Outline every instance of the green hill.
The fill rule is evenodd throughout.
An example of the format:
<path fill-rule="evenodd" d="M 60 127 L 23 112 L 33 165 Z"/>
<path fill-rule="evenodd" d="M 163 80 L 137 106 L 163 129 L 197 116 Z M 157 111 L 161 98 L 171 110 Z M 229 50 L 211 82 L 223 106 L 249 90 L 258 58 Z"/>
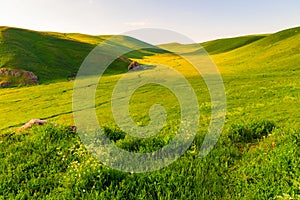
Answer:
<path fill-rule="evenodd" d="M 247 45 L 256 41 L 264 38 L 268 36 L 269 35 L 253 35 L 251 36 L 246 36 L 238 37 L 234 38 L 222 39 L 206 42 L 201 44 L 202 48 L 203 46 L 207 52 L 212 55 L 215 54 L 231 51 L 231 50 L 236 49 L 243 46 Z"/>
<path fill-rule="evenodd" d="M 200 46 L 200 45 L 196 43 L 194 44 L 187 44 L 173 43 L 169 43 L 167 44 L 163 44 L 159 45 L 159 47 L 167 50 L 173 52 L 179 52 L 183 54 L 187 53 L 191 53 L 196 51 L 199 50 Z"/>
<path fill-rule="evenodd" d="M 187 53 L 191 54 L 198 51 L 201 47 L 205 49 L 210 55 L 214 55 L 224 53 L 232 52 L 232 55 L 242 53 L 247 54 L 251 54 L 252 51 L 264 53 L 266 49 L 271 51 L 275 51 L 280 50 L 279 54 L 280 53 L 289 55 L 288 53 L 296 54 L 298 49 L 299 42 L 296 41 L 299 39 L 300 27 L 296 27 L 278 32 L 273 34 L 255 35 L 244 36 L 232 38 L 220 39 L 206 42 L 199 44 L 187 44 L 173 43 L 158 45 L 162 48 L 174 52 Z M 293 48 L 288 49 L 287 46 L 291 46 Z M 270 52 L 271 55 L 275 52 Z"/>
<path fill-rule="evenodd" d="M 71 33 L 70 34 L 49 32 L 40 32 L 22 29 L 6 27 L 0 27 L 0 68 L 4 68 L 30 71 L 37 75 L 40 83 L 50 82 L 62 80 L 66 80 L 75 76 L 81 64 L 90 51 L 98 44 L 109 38 L 111 36 L 95 36 Z M 114 36 L 114 42 L 109 44 L 116 48 L 126 47 L 131 48 L 142 44 L 148 46 L 149 50 L 144 50 L 136 51 L 128 55 L 132 57 L 140 57 L 143 55 L 150 55 L 154 52 L 160 51 L 156 49 L 151 51 L 150 47 L 157 48 L 153 46 L 133 38 L 126 36 Z M 112 73 L 122 73 L 127 71 L 127 67 L 130 63 L 125 59 L 118 59 L 111 65 Z"/>
<path fill-rule="evenodd" d="M 224 72 L 229 71 L 238 73 L 240 75 L 245 74 L 247 75 L 249 71 L 256 72 L 256 74 L 264 75 L 276 74 L 277 72 L 281 73 L 285 72 L 286 75 L 297 73 L 299 69 L 300 57 L 299 51 L 300 47 L 300 27 L 296 27 L 278 32 L 273 34 L 263 35 L 256 35 L 233 38 L 221 39 L 207 42 L 200 44 L 184 44 L 174 43 L 159 45 L 161 48 L 177 53 L 179 52 L 185 55 L 192 55 L 202 51 L 201 48 L 204 48 L 212 58 L 218 67 Z"/>
<path fill-rule="evenodd" d="M 268 76 L 278 74 L 278 76 L 292 76 L 299 72 L 300 68 L 299 64 L 300 62 L 300 56 L 299 52 L 300 48 L 300 27 L 290 29 L 286 30 L 275 33 L 256 41 L 250 44 L 240 47 L 230 51 L 226 52 L 213 56 L 213 60 L 214 59 L 218 66 L 229 69 L 232 71 L 238 70 L 240 74 L 252 72 L 252 74 Z"/>
<path fill-rule="evenodd" d="M 74 40 L 69 38 L 63 34 L 55 33 L 43 33 L 21 29 L 11 28 L 1 28 L 0 65 L 1 68 L 20 69 L 31 71 L 37 75 L 41 82 L 45 82 L 60 79 L 66 79 L 67 77 L 74 76 L 83 59 L 94 46 L 90 44 Z"/>
<path fill-rule="evenodd" d="M 162 48 L 173 52 L 179 52 L 185 54 L 189 53 L 187 54 L 197 53 L 202 46 L 210 55 L 231 51 L 232 50 L 246 45 L 261 39 L 267 37 L 267 35 L 254 35 L 250 36 L 245 36 L 233 38 L 221 39 L 206 42 L 199 44 L 187 44 L 173 43 L 158 45 Z"/>

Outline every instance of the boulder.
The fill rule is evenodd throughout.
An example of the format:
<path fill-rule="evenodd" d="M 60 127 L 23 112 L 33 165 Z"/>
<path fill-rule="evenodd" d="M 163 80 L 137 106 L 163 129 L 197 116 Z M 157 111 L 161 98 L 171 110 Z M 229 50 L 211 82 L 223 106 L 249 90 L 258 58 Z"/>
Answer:
<path fill-rule="evenodd" d="M 25 72 L 24 72 L 23 76 L 25 80 L 26 81 L 28 81 L 24 84 L 38 84 L 38 78 L 33 72 L 27 71 Z"/>
<path fill-rule="evenodd" d="M 44 125 L 49 123 L 45 120 L 37 119 L 31 119 L 31 120 L 18 129 L 17 132 L 21 132 L 29 128 L 30 128 L 35 125 L 43 126 Z M 70 128 L 75 132 L 77 131 L 77 127 L 73 125 L 71 125 Z M 50 124 L 55 125 L 53 126 L 58 126 L 58 124 L 55 124 L 51 122 Z"/>
<path fill-rule="evenodd" d="M 35 119 L 31 119 L 31 120 L 20 128 L 19 127 L 18 132 L 20 132 L 27 129 L 32 127 L 34 125 L 43 125 L 47 124 L 47 121 L 45 120 Z"/>
<path fill-rule="evenodd" d="M 2 81 L 4 82 L 0 82 L 0 87 L 9 87 L 12 83 L 13 82 L 7 81 Z"/>
<path fill-rule="evenodd" d="M 143 69 L 140 65 L 140 64 L 135 61 L 132 61 L 128 67 L 129 72 L 130 71 L 134 71 L 143 70 Z"/>

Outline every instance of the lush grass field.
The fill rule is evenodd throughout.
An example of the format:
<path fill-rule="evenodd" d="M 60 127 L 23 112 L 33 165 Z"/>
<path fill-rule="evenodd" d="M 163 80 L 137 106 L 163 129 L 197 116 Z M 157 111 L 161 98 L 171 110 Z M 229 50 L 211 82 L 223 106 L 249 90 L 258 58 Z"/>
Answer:
<path fill-rule="evenodd" d="M 300 122 L 299 108 L 300 86 L 299 66 L 300 60 L 300 27 L 273 34 L 260 36 L 251 36 L 207 42 L 203 45 L 211 55 L 223 77 L 227 98 L 227 113 L 225 127 L 220 139 L 212 152 L 206 157 L 202 159 L 197 156 L 210 120 L 210 103 L 209 94 L 205 84 L 199 75 L 182 58 L 167 52 L 135 52 L 126 55 L 144 64 L 155 63 L 165 64 L 177 70 L 189 80 L 197 95 L 201 111 L 200 126 L 195 140 L 187 152 L 173 164 L 159 171 L 142 174 L 125 173 L 110 169 L 93 158 L 86 150 L 75 133 L 66 126 L 73 124 L 72 109 L 72 96 L 73 82 L 59 82 L 57 78 L 51 83 L 28 87 L 0 89 L 0 131 L 0 196 L 5 199 L 12 198 L 71 199 L 75 198 L 104 199 L 283 199 L 300 199 L 300 134 L 299 130 Z M 174 127 L 178 126 L 179 106 L 175 96 L 165 88 L 151 84 L 139 88 L 131 98 L 130 107 L 132 118 L 140 125 L 145 125 L 149 122 L 148 109 L 155 103 L 162 103 L 168 114 L 167 123 L 157 136 L 146 139 L 133 138 L 120 131 L 114 123 L 111 111 L 111 95 L 115 84 L 122 75 L 117 72 L 102 77 L 96 93 L 96 110 L 99 121 L 105 128 L 107 136 L 118 146 L 131 151 L 139 152 L 152 151 L 167 144 L 172 139 Z M 20 133 L 15 133 L 16 128 L 33 118 L 41 118 L 64 125 L 57 127 L 50 126 L 39 127 Z M 192 57 L 199 49 L 198 45 L 167 44 L 160 47 L 183 53 Z M 90 47 L 100 42 L 102 37 L 71 34 L 68 37 Z M 46 33 L 52 35 L 58 33 Z M 63 33 L 60 37 L 66 37 Z"/>

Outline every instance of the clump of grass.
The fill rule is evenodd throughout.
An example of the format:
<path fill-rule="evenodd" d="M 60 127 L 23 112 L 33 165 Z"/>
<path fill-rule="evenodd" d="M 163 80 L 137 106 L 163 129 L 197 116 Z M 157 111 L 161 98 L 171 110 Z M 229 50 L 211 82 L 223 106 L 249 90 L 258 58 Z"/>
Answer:
<path fill-rule="evenodd" d="M 262 120 L 258 121 L 254 121 L 248 124 L 235 123 L 231 125 L 231 129 L 228 135 L 228 136 L 233 142 L 242 143 L 249 143 L 257 141 L 257 140 L 267 136 L 273 131 L 276 126 L 274 122 L 265 120 Z"/>
<path fill-rule="evenodd" d="M 106 135 L 111 141 L 117 142 L 117 141 L 125 138 L 126 134 L 126 133 L 118 129 L 114 128 L 110 128 L 106 126 L 103 128 Z"/>

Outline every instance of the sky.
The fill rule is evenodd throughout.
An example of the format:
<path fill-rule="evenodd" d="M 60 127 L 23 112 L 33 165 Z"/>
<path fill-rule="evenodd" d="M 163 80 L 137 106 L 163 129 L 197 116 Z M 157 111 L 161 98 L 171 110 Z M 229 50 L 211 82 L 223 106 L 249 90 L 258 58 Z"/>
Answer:
<path fill-rule="evenodd" d="M 271 33 L 293 27 L 300 26 L 300 0 L 0 0 L 0 26 L 9 26 L 23 28 L 40 31 L 50 31 L 67 33 L 72 32 L 96 35 L 109 34 L 121 34 L 128 31 L 144 28 L 154 28 L 171 30 L 187 36 L 196 42 L 202 42 L 219 38 L 232 37 L 244 35 L 266 33 Z"/>

